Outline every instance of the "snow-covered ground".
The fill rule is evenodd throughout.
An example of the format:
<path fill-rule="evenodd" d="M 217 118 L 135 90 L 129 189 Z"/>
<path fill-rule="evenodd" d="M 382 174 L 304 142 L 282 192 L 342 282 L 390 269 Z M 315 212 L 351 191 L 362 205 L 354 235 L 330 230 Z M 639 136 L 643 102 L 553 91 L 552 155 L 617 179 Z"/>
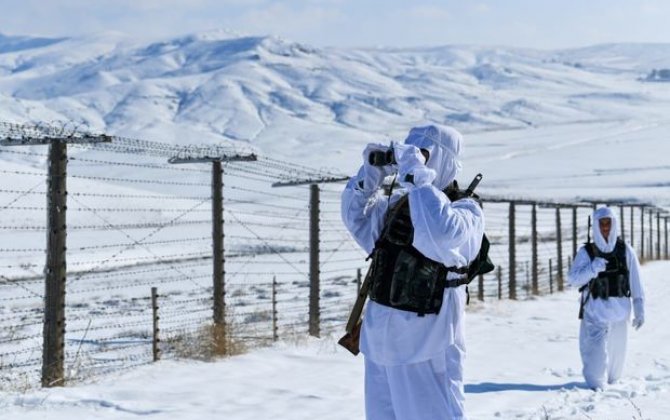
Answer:
<path fill-rule="evenodd" d="M 670 297 L 670 286 L 666 280 L 670 263 L 658 262 L 645 265 L 642 272 L 648 298 L 646 324 L 638 331 L 630 330 L 627 362 L 623 379 L 599 393 L 585 388 L 581 375 L 578 348 L 577 291 L 569 290 L 561 294 L 522 302 L 495 301 L 468 307 L 467 330 L 468 355 L 465 370 L 467 410 L 471 419 L 665 419 L 670 411 L 670 331 L 664 324 L 670 312 L 667 302 Z M 338 345 L 336 335 L 317 339 L 299 339 L 234 357 L 209 363 L 189 361 L 163 361 L 91 384 L 69 387 L 0 394 L 0 408 L 3 418 L 18 420 L 41 419 L 151 419 L 314 420 L 364 419 L 362 357 L 353 357 Z"/>

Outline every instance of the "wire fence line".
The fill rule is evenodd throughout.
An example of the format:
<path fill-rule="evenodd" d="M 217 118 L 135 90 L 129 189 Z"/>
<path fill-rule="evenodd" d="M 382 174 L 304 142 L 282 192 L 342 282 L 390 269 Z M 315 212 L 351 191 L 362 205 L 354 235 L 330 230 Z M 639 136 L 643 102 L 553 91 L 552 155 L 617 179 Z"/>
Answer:
<path fill-rule="evenodd" d="M 167 159 L 184 154 L 184 150 L 167 144 L 114 138 L 111 144 L 68 143 L 67 180 L 68 193 L 66 312 L 64 351 L 65 376 L 67 380 L 85 379 L 127 366 L 151 361 L 149 346 L 152 338 L 149 290 L 153 285 L 160 289 L 160 308 L 163 357 L 176 357 L 179 353 L 173 344 L 179 337 L 207 326 L 212 320 L 212 222 L 204 213 L 211 213 L 211 171 L 197 165 L 170 165 Z M 236 339 L 263 343 L 281 335 L 301 333 L 308 311 L 306 291 L 310 281 L 306 255 L 308 251 L 309 194 L 302 186 L 282 189 L 271 188 L 272 182 L 319 178 L 334 174 L 260 156 L 254 163 L 231 162 L 223 164 L 226 279 L 226 321 L 236 327 L 230 331 Z M 0 224 L 5 239 L 0 246 L 0 311 L 3 315 L 0 337 L 0 386 L 10 386 L 22 377 L 22 382 L 39 383 L 42 350 L 45 296 L 43 271 L 47 249 L 43 234 L 50 229 L 45 219 L 49 172 L 43 169 L 49 158 L 45 145 L 33 144 L 23 148 L 0 146 L 0 153 L 10 155 L 0 185 Z M 83 136 L 50 132 L 19 126 L 3 131 L 0 123 L 0 138 L 29 143 L 35 138 Z M 195 153 L 240 153 L 228 148 L 207 148 Z M 276 331 L 263 325 L 273 311 L 271 293 L 274 301 Z M 339 284 L 329 286 L 326 279 L 325 286 L 352 291 Z"/>
<path fill-rule="evenodd" d="M 83 143 L 90 136 L 71 131 L 0 124 L 0 140 L 25 142 L 35 138 L 50 142 L 57 138 L 74 138 L 82 141 L 68 144 L 67 179 L 67 265 L 63 352 L 64 380 L 78 381 L 152 362 L 156 356 L 152 349 L 156 334 L 153 311 L 158 313 L 161 358 L 172 358 L 184 355 L 184 338 L 212 325 L 217 298 L 225 301 L 225 321 L 231 339 L 253 346 L 296 335 L 320 335 L 342 330 L 366 268 L 365 254 L 354 242 L 340 220 L 339 202 L 343 184 L 312 184 L 342 175 L 259 156 L 251 162 L 222 162 L 222 235 L 225 239 L 218 275 L 224 275 L 224 291 L 220 296 L 216 293 L 213 221 L 204 214 L 213 212 L 211 171 L 198 164 L 176 165 L 167 162 L 171 157 L 242 153 L 234 148 L 178 148 L 169 144 L 111 137 L 111 143 Z M 0 183 L 0 316 L 0 387 L 39 383 L 44 364 L 45 292 L 45 255 L 49 253 L 43 236 L 50 228 L 44 216 L 49 210 L 49 174 L 43 169 L 51 157 L 42 143 L 22 147 L 0 146 L 0 153 L 8 156 Z M 560 291 L 576 247 L 587 239 L 587 217 L 594 203 L 557 203 L 484 196 L 490 252 L 497 270 L 472 282 L 469 293 L 481 300 L 518 299 Z M 645 203 L 607 202 L 620 210 L 624 222 L 622 234 L 646 260 L 668 258 L 667 212 Z M 305 185 L 272 188 L 273 183 L 312 180 Z M 152 303 L 151 287 L 158 288 L 156 309 Z M 46 178 L 36 183 L 34 173 Z"/>

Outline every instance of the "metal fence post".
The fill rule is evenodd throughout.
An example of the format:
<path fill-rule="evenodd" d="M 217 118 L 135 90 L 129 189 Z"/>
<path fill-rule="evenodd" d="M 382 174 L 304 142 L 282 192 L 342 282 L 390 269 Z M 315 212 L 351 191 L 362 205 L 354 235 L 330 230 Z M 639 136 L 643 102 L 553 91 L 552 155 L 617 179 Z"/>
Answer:
<path fill-rule="evenodd" d="M 650 208 L 649 211 L 649 252 L 648 250 L 649 259 L 652 260 L 654 259 L 654 251 L 653 236 L 654 238 L 653 229 L 653 208 Z"/>
<path fill-rule="evenodd" d="M 64 384 L 64 338 L 66 326 L 65 311 L 65 300 L 67 269 L 66 265 L 67 237 L 66 215 L 67 211 L 67 144 L 107 143 L 112 141 L 111 136 L 72 131 L 37 124 L 33 126 L 13 127 L 0 138 L 0 146 L 18 146 L 49 145 L 47 188 L 47 245 L 46 249 L 44 310 L 41 384 L 45 387 L 60 386 Z"/>
<path fill-rule="evenodd" d="M 497 268 L 497 272 L 498 292 L 498 298 L 499 300 L 502 299 L 502 269 L 500 265 L 498 265 Z"/>
<path fill-rule="evenodd" d="M 560 207 L 556 206 L 556 229 L 557 251 L 557 279 L 558 291 L 563 291 L 564 287 L 563 280 L 563 268 L 562 245 L 562 233 L 561 220 Z"/>
<path fill-rule="evenodd" d="M 645 259 L 645 246 L 644 225 L 644 206 L 640 206 L 640 226 L 641 224 L 640 233 L 640 243 L 641 251 L 640 249 L 641 260 Z"/>
<path fill-rule="evenodd" d="M 47 207 L 47 254 L 45 272 L 45 301 L 43 333 L 43 347 L 42 386 L 47 387 L 64 385 L 64 339 L 66 323 L 65 316 L 66 258 L 66 221 L 67 199 L 66 185 L 67 169 L 67 146 L 65 142 L 55 140 L 50 143 L 49 147 Z"/>
<path fill-rule="evenodd" d="M 656 259 L 659 260 L 661 259 L 661 213 L 657 211 L 656 216 Z"/>
<path fill-rule="evenodd" d="M 480 274 L 479 276 L 478 274 L 478 300 L 483 301 L 484 301 L 484 276 Z"/>
<path fill-rule="evenodd" d="M 276 276 L 273 276 L 272 285 L 272 333 L 273 341 L 278 341 L 278 323 L 277 300 L 277 285 Z"/>
<path fill-rule="evenodd" d="M 634 206 L 630 206 L 630 245 L 634 247 Z"/>
<path fill-rule="evenodd" d="M 517 299 L 516 290 L 516 261 L 515 238 L 515 202 L 510 200 L 509 209 L 509 282 L 509 299 Z"/>
<path fill-rule="evenodd" d="M 212 232 L 213 250 L 213 318 L 215 326 L 222 329 L 225 334 L 225 273 L 224 240 L 223 193 L 223 173 L 220 159 L 212 161 L 212 216 L 213 228 Z"/>
<path fill-rule="evenodd" d="M 531 210 L 531 248 L 532 270 L 532 290 L 534 295 L 539 295 L 539 284 L 538 280 L 539 276 L 538 265 L 538 244 L 537 221 L 537 204 L 533 202 Z"/>
<path fill-rule="evenodd" d="M 665 259 L 666 259 L 670 258 L 668 244 L 668 216 L 664 217 L 665 243 Z"/>
<path fill-rule="evenodd" d="M 619 216 L 620 222 L 620 235 L 622 240 L 625 240 L 625 231 L 624 212 L 624 206 L 620 204 L 619 208 L 620 212 L 620 218 Z"/>
<path fill-rule="evenodd" d="M 576 255 L 577 251 L 578 237 L 578 228 L 577 211 L 577 207 L 573 205 L 572 210 L 572 256 Z"/>
<path fill-rule="evenodd" d="M 160 360 L 159 337 L 159 318 L 158 311 L 159 307 L 157 302 L 158 296 L 156 287 L 152 287 L 151 290 L 152 314 L 153 324 L 153 339 L 152 344 L 153 362 Z"/>
<path fill-rule="evenodd" d="M 209 153 L 203 154 L 203 150 L 194 150 L 194 154 L 179 154 L 168 159 L 169 164 L 212 163 L 212 179 L 211 183 L 212 193 L 212 216 L 213 288 L 213 315 L 215 342 L 225 342 L 226 329 L 225 320 L 225 277 L 224 232 L 223 182 L 222 162 L 241 162 L 256 161 L 257 157 L 254 153 L 243 155 L 238 154 L 232 155 L 221 154 L 218 150 L 213 150 Z"/>
<path fill-rule="evenodd" d="M 311 184 L 310 189 L 310 286 L 309 309 L 309 334 L 316 337 L 320 337 L 320 322 L 319 305 L 320 285 L 319 254 L 319 188 L 318 184 Z"/>
<path fill-rule="evenodd" d="M 552 259 L 549 259 L 549 278 L 550 294 L 553 294 L 553 276 Z"/>

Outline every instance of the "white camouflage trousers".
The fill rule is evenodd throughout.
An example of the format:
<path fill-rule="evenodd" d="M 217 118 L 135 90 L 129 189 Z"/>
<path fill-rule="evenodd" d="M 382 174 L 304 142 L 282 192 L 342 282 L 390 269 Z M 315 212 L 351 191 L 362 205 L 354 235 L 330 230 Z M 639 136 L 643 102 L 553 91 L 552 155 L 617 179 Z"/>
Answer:
<path fill-rule="evenodd" d="M 585 318 L 582 321 L 580 327 L 580 352 L 583 365 L 583 374 L 588 386 L 594 389 L 598 388 L 603 389 L 606 382 L 610 384 L 616 382 L 622 375 L 626 352 L 628 320 L 603 323 Z"/>
<path fill-rule="evenodd" d="M 378 365 L 366 358 L 365 363 L 365 400 L 367 420 L 464 420 L 464 396 L 462 364 L 465 352 L 462 342 L 449 347 L 444 355 L 427 361 L 412 364 L 393 366 Z"/>

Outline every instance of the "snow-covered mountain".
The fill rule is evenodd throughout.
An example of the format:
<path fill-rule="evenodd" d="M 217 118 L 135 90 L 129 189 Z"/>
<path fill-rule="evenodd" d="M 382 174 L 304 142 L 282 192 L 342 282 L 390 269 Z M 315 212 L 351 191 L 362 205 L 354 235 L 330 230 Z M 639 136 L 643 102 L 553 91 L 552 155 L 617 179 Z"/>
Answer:
<path fill-rule="evenodd" d="M 670 45 L 607 45 L 576 50 L 544 52 L 529 50 L 453 46 L 427 49 L 318 49 L 273 37 L 233 37 L 224 31 L 186 36 L 145 45 L 132 44 L 125 36 L 113 33 L 83 38 L 55 39 L 1 36 L 0 41 L 0 88 L 5 106 L 2 117 L 22 120 L 58 118 L 84 122 L 93 127 L 126 134 L 145 134 L 147 129 L 180 125 L 231 139 L 258 141 L 264 131 L 291 120 L 296 126 L 328 127 L 374 133 L 392 133 L 425 119 L 457 125 L 463 129 L 504 128 L 621 116 L 608 109 L 599 109 L 592 104 L 604 97 L 624 99 L 628 104 L 655 100 L 654 92 L 640 92 L 635 79 L 658 67 L 670 67 Z M 614 80 L 622 83 L 616 92 L 611 89 Z"/>
<path fill-rule="evenodd" d="M 658 124 L 666 119 L 670 108 L 670 86 L 642 81 L 654 69 L 670 68 L 670 44 L 617 44 L 557 51 L 459 46 L 407 49 L 350 49 L 318 48 L 273 37 L 242 37 L 222 30 L 185 36 L 142 45 L 117 32 L 84 37 L 54 39 L 0 36 L 0 119 L 17 122 L 66 120 L 83 123 L 91 128 L 121 135 L 179 143 L 217 143 L 225 139 L 249 142 L 274 156 L 288 157 L 308 165 L 324 153 L 335 158 L 331 163 L 350 173 L 365 142 L 401 139 L 409 127 L 429 121 L 450 124 L 469 134 L 516 129 L 540 129 L 557 125 L 631 121 Z"/>

